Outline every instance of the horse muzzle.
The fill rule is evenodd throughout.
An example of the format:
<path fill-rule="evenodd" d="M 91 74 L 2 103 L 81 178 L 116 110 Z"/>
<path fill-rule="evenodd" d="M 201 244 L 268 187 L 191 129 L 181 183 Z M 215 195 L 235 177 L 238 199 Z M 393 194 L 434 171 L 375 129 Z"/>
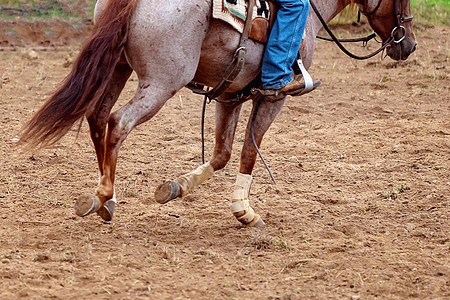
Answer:
<path fill-rule="evenodd" d="M 399 43 L 392 43 L 387 49 L 387 55 L 393 59 L 396 60 L 406 60 L 409 56 L 412 53 L 416 50 L 417 46 L 417 42 L 414 40 L 405 39 Z"/>
<path fill-rule="evenodd" d="M 388 56 L 395 60 L 406 60 L 409 56 L 409 55 L 415 51 L 417 47 L 417 43 L 415 39 L 413 34 L 409 35 L 410 31 L 402 26 L 400 25 L 394 29 L 391 34 L 392 41 L 390 45 L 388 46 L 387 51 Z"/>

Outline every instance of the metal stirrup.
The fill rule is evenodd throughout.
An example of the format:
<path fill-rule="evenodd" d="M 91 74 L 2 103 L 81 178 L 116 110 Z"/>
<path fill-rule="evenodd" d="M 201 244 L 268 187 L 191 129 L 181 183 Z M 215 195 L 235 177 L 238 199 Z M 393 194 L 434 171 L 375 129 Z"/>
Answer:
<path fill-rule="evenodd" d="M 301 94 L 307 93 L 313 90 L 314 88 L 314 83 L 312 78 L 306 69 L 302 61 L 300 51 L 297 56 L 297 60 L 294 63 L 293 70 L 294 68 L 294 73 L 297 75 L 301 74 L 303 77 L 305 86 L 304 90 Z"/>

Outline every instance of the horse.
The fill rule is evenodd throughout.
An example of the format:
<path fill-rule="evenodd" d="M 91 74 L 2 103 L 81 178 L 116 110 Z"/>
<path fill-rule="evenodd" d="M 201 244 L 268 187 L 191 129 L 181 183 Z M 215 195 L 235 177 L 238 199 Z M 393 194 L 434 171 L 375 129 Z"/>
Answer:
<path fill-rule="evenodd" d="M 95 24 L 92 33 L 81 50 L 69 74 L 58 89 L 33 116 L 22 130 L 20 142 L 31 147 L 44 147 L 54 143 L 64 136 L 77 121 L 86 116 L 97 158 L 100 179 L 94 195 L 78 196 L 74 206 L 77 215 L 83 217 L 96 212 L 104 221 L 111 221 L 115 210 L 116 198 L 114 186 L 116 167 L 120 146 L 134 128 L 152 118 L 171 97 L 192 81 L 211 87 L 221 80 L 221 76 L 228 67 L 239 44 L 240 33 L 222 21 L 212 18 L 212 0 L 191 1 L 177 0 L 162 1 L 150 0 L 97 0 L 94 12 Z M 215 144 L 211 159 L 193 171 L 166 182 L 156 188 L 155 197 L 157 202 L 164 203 L 190 193 L 199 185 L 225 166 L 230 159 L 236 127 L 243 101 L 227 101 L 237 98 L 237 93 L 245 88 L 260 72 L 265 45 L 259 41 L 248 40 L 245 63 L 237 77 L 224 93 L 218 97 L 215 106 Z M 394 60 L 404 60 L 417 48 L 410 15 L 410 0 L 315 0 L 316 6 L 323 19 L 328 22 L 349 5 L 357 5 L 362 13 L 367 16 L 369 24 L 385 43 L 390 42 L 385 53 Z M 249 119 L 240 158 L 240 164 L 232 197 L 231 212 L 244 226 L 261 226 L 265 224 L 261 217 L 251 207 L 249 197 L 252 173 L 257 156 L 257 148 L 261 143 L 264 135 L 280 111 L 286 99 L 276 101 L 261 101 L 259 107 L 259 113 L 254 117 L 253 135 L 250 134 L 251 124 Z M 299 51 L 307 69 L 311 66 L 316 36 L 323 26 L 314 12 L 310 10 L 304 37 Z M 135 95 L 127 104 L 112 113 L 112 108 L 133 71 L 138 75 L 138 87 Z M 245 100 L 253 101 L 253 112 L 256 105 L 255 97 L 250 96 Z"/>

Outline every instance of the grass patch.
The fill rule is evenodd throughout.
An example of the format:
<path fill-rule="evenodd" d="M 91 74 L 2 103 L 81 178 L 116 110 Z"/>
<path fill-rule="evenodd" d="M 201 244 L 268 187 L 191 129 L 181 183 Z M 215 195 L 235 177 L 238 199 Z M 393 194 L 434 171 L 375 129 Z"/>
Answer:
<path fill-rule="evenodd" d="M 450 26 L 450 0 L 411 0 L 412 12 L 415 18 L 415 22 L 422 24 L 431 25 L 441 25 Z"/>
<path fill-rule="evenodd" d="M 398 199 L 400 195 L 404 193 L 408 190 L 410 189 L 407 185 L 406 183 L 402 183 L 401 185 L 397 187 L 394 191 L 387 194 L 386 194 L 385 198 L 388 200 L 394 200 Z"/>
<path fill-rule="evenodd" d="M 7 18 L 23 17 L 27 18 L 92 18 L 96 0 L 0 0 L 0 18 Z"/>

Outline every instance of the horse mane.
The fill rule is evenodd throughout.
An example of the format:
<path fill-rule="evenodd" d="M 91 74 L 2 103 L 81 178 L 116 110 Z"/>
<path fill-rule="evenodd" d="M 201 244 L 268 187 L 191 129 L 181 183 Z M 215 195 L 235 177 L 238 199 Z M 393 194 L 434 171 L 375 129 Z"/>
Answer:
<path fill-rule="evenodd" d="M 343 15 L 348 16 L 353 15 L 357 7 L 357 5 L 361 3 L 363 1 L 361 0 L 343 0 L 344 4 L 346 4 L 344 10 L 339 14 L 345 14 Z"/>
<path fill-rule="evenodd" d="M 352 10 L 359 4 L 363 4 L 362 2 L 364 1 L 362 0 L 350 0 L 350 4 L 349 5 L 350 9 L 352 9 Z"/>
<path fill-rule="evenodd" d="M 34 115 L 22 130 L 20 142 L 33 146 L 39 146 L 43 147 L 55 143 L 67 133 L 76 121 L 83 117 L 88 111 L 92 109 L 103 93 L 112 75 L 114 69 L 126 43 L 131 15 L 135 8 L 138 0 L 108 0 L 106 8 L 99 17 L 88 40 L 84 45 L 77 58 L 70 73 L 65 79 L 60 87 Z"/>

